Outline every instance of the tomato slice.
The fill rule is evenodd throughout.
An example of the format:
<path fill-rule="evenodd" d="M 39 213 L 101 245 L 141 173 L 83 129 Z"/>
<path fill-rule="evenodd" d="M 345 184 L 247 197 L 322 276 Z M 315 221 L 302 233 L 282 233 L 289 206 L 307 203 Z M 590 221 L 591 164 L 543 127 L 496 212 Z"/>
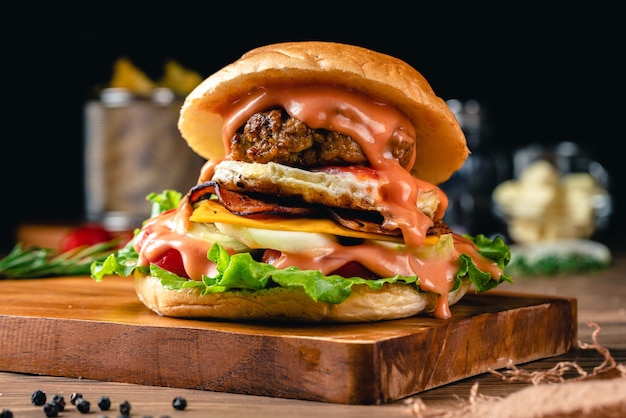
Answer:
<path fill-rule="evenodd" d="M 161 254 L 157 259 L 152 261 L 152 263 L 164 269 L 181 277 L 185 278 L 189 278 L 183 264 L 182 257 L 179 251 L 175 249 L 169 249 Z"/>

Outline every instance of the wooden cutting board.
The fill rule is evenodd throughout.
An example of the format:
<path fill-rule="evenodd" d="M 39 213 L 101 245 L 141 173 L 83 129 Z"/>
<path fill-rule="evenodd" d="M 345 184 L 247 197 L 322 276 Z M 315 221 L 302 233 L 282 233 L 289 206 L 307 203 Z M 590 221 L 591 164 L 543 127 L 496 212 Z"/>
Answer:
<path fill-rule="evenodd" d="M 453 317 L 448 320 L 423 317 L 363 324 L 319 325 L 235 323 L 187 320 L 161 317 L 148 310 L 137 298 L 130 278 L 108 277 L 99 283 L 85 276 L 75 277 L 0 281 L 0 370 L 6 371 L 170 387 L 185 388 L 349 404 L 382 404 L 494 369 L 562 354 L 573 348 L 577 337 L 576 299 L 491 292 L 478 295 L 469 294 L 452 309 Z"/>

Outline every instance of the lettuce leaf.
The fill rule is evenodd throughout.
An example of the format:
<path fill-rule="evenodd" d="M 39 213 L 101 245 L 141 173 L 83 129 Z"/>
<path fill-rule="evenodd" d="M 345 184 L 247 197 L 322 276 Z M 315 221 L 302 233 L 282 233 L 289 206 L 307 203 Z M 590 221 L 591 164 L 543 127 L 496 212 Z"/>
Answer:
<path fill-rule="evenodd" d="M 294 267 L 279 269 L 269 264 L 254 260 L 250 253 L 238 253 L 231 256 L 218 242 L 212 245 L 207 255 L 210 260 L 216 263 L 218 273 L 213 277 L 203 276 L 201 280 L 190 280 L 176 275 L 155 265 L 145 266 L 137 266 L 138 256 L 132 240 L 115 254 L 111 254 L 103 261 L 94 262 L 91 266 L 91 275 L 94 280 L 101 281 L 107 275 L 131 276 L 136 271 L 156 277 L 166 289 L 178 291 L 190 288 L 200 289 L 202 295 L 231 291 L 262 291 L 276 287 L 300 288 L 313 300 L 336 304 L 342 302 L 349 297 L 354 285 L 366 285 L 375 290 L 379 289 L 386 283 L 402 283 L 414 286 L 419 291 L 419 278 L 415 276 L 397 276 L 372 280 L 355 277 L 346 278 L 338 275 L 325 276 L 317 270 L 304 270 Z M 479 270 L 469 255 L 461 254 L 453 290 L 459 287 L 463 279 L 469 279 L 478 293 L 497 287 L 503 280 L 512 283 L 510 276 L 504 275 L 499 280 L 493 279 L 489 273 Z M 499 236 L 492 240 L 482 234 L 475 237 L 464 236 L 474 242 L 480 254 L 496 263 L 502 270 L 507 265 L 511 257 L 509 248 Z M 152 216 L 176 207 L 180 200 L 180 193 L 167 191 L 159 195 L 153 193 L 147 198 L 153 202 Z M 452 235 L 442 237 L 437 244 L 421 250 L 428 252 L 420 255 L 427 257 L 437 257 L 453 249 Z"/>
<path fill-rule="evenodd" d="M 155 193 L 150 193 L 145 199 L 151 202 L 151 218 L 156 216 L 165 211 L 176 208 L 179 204 L 182 198 L 182 194 L 179 192 L 174 190 L 166 189 L 159 194 Z"/>
<path fill-rule="evenodd" d="M 473 284 L 476 291 L 481 292 L 487 291 L 496 287 L 503 281 L 513 283 L 512 278 L 508 275 L 503 273 L 499 280 L 494 280 L 489 273 L 479 270 L 469 255 L 465 254 L 461 254 L 459 258 L 460 267 L 456 277 L 462 277 L 466 275 Z M 474 237 L 467 235 L 462 235 L 466 238 L 472 241 L 477 246 L 479 254 L 486 258 L 491 260 L 497 264 L 504 273 L 506 265 L 511 261 L 511 254 L 510 249 L 501 237 L 497 236 L 492 240 L 484 235 L 480 234 Z"/>
<path fill-rule="evenodd" d="M 325 276 L 317 270 L 304 270 L 294 267 L 279 269 L 269 264 L 255 261 L 249 253 L 239 253 L 231 256 L 220 244 L 216 243 L 209 249 L 208 258 L 217 264 L 217 274 L 213 277 L 203 276 L 201 281 L 190 280 L 176 275 L 155 265 L 148 267 L 137 266 L 138 255 L 133 248 L 128 246 L 118 252 L 109 256 L 104 262 L 92 263 L 92 277 L 97 281 L 101 281 L 105 276 L 114 274 L 126 277 L 131 275 L 136 269 L 145 274 L 149 274 L 159 279 L 165 288 L 178 291 L 189 288 L 198 288 L 203 295 L 235 290 L 258 291 L 275 287 L 300 288 L 313 300 L 331 303 L 341 303 L 351 295 L 353 285 L 366 285 L 375 290 L 379 289 L 386 283 L 403 283 L 414 286 L 419 291 L 419 280 L 417 276 L 397 276 L 372 280 L 356 277 L 346 278 L 336 275 Z M 457 288 L 464 277 L 468 277 L 479 293 L 497 287 L 500 282 L 492 279 L 490 274 L 479 270 L 468 255 L 462 254 L 459 260 L 459 270 L 456 276 L 453 290 Z M 486 245 L 486 254 L 498 254 L 497 259 L 504 260 L 500 253 L 495 252 L 495 248 L 502 248 L 500 243 Z M 509 276 L 501 276 L 505 280 L 511 282 Z M 488 242 L 481 239 L 483 245 Z"/>
<path fill-rule="evenodd" d="M 304 270 L 294 267 L 279 269 L 269 264 L 255 261 L 249 253 L 239 253 L 231 256 L 220 244 L 216 243 L 209 249 L 208 258 L 217 264 L 218 274 L 213 277 L 203 276 L 201 281 L 190 280 L 176 275 L 155 265 L 148 267 L 137 266 L 138 255 L 132 247 L 127 246 L 116 254 L 111 254 L 105 261 L 93 263 L 91 267 L 92 278 L 98 282 L 108 275 L 131 276 L 136 270 L 160 279 L 161 283 L 165 288 L 177 291 L 188 288 L 199 288 L 203 295 L 223 292 L 232 290 L 259 291 L 275 287 L 302 288 L 312 300 L 333 303 L 341 303 L 350 296 L 352 287 L 357 284 L 366 285 L 375 290 L 380 289 L 384 283 L 402 282 L 408 285 L 415 285 L 419 291 L 417 276 L 399 276 L 370 280 L 356 277 L 347 278 L 337 275 L 325 276 L 317 270 Z"/>

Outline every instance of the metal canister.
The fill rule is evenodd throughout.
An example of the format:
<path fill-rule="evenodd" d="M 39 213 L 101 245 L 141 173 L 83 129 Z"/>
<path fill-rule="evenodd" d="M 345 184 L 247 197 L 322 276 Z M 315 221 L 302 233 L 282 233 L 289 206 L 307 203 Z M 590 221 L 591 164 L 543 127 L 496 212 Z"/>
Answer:
<path fill-rule="evenodd" d="M 139 226 L 150 215 L 151 205 L 146 199 L 149 193 L 172 189 L 185 193 L 196 183 L 201 168 L 205 160 L 193 152 L 181 136 L 177 126 L 182 99 L 178 98 L 168 89 L 156 89 L 151 97 L 140 98 L 123 89 L 104 89 L 99 100 L 88 101 L 85 106 L 85 194 L 86 216 L 88 221 L 97 222 L 112 230 L 128 230 Z"/>

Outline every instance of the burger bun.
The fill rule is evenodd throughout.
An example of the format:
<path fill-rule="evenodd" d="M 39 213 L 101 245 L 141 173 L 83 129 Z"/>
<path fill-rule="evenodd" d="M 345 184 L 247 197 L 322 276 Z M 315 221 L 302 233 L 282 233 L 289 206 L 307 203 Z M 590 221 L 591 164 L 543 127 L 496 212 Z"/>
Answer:
<path fill-rule="evenodd" d="M 416 159 L 411 171 L 415 177 L 436 184 L 444 182 L 459 169 L 469 154 L 465 137 L 454 115 L 443 99 L 437 96 L 423 75 L 407 63 L 397 58 L 362 47 L 330 42 L 309 41 L 271 44 L 252 50 L 207 78 L 188 95 L 181 109 L 178 125 L 183 137 L 194 151 L 208 160 L 223 159 L 225 155 L 223 132 L 224 122 L 222 114 L 225 104 L 235 103 L 259 87 L 307 86 L 324 85 L 359 93 L 377 102 L 392 104 L 411 121 L 416 133 Z"/>
<path fill-rule="evenodd" d="M 189 288 L 178 290 L 171 290 L 164 287 L 159 279 L 153 276 L 138 273 L 135 277 L 135 287 L 138 297 L 149 309 L 162 316 L 183 318 L 243 321 L 285 321 L 327 323 L 345 323 L 368 322 L 397 319 L 432 313 L 436 307 L 439 295 L 429 292 L 418 291 L 415 286 L 396 283 L 383 285 L 382 289 L 374 290 L 366 285 L 356 285 L 352 287 L 352 294 L 342 303 L 337 304 L 315 301 L 306 295 L 301 289 L 278 287 L 260 291 L 232 291 L 203 295 L 199 289 Z M 459 288 L 449 293 L 448 298 L 449 305 L 455 304 L 466 294 L 470 287 L 470 281 L 464 280 Z"/>

